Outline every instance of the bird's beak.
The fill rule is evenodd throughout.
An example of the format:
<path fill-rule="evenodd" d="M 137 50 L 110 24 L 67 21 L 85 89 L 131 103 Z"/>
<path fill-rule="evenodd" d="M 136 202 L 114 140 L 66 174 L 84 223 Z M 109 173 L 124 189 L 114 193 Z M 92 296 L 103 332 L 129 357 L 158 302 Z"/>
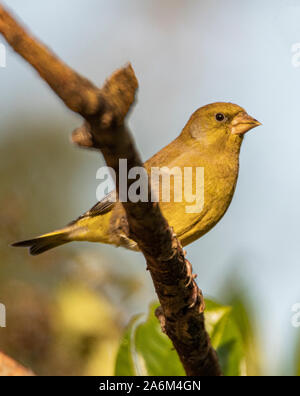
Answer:
<path fill-rule="evenodd" d="M 239 112 L 233 119 L 231 123 L 231 133 L 234 134 L 243 134 L 256 127 L 261 125 L 261 123 L 247 114 L 246 112 Z"/>

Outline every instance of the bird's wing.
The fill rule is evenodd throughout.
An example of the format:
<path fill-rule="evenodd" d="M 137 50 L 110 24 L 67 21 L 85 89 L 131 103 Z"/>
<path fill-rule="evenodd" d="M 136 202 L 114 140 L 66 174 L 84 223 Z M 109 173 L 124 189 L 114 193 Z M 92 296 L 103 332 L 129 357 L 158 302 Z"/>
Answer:
<path fill-rule="evenodd" d="M 111 211 L 115 204 L 116 200 L 116 191 L 113 191 L 108 194 L 100 201 L 95 204 L 92 208 L 70 223 L 69 225 L 72 225 L 78 221 L 84 218 L 97 216 L 99 215 L 103 215 Z"/>

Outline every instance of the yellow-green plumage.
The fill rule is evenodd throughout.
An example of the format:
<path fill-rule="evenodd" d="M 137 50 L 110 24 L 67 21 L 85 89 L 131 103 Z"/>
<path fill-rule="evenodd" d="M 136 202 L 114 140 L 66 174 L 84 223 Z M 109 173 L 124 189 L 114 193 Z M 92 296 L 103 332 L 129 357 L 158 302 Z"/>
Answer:
<path fill-rule="evenodd" d="M 204 168 L 204 205 L 201 213 L 187 213 L 185 208 L 192 204 L 185 201 L 184 193 L 182 202 L 160 202 L 161 210 L 184 246 L 198 239 L 212 228 L 224 215 L 232 199 L 237 181 L 239 166 L 239 155 L 244 133 L 261 123 L 252 118 L 240 107 L 234 104 L 221 102 L 205 106 L 197 110 L 191 117 L 179 137 L 161 150 L 145 163 L 148 174 L 153 167 L 166 167 L 170 168 L 179 167 L 184 175 L 184 167 Z M 87 241 L 111 244 L 137 250 L 135 242 L 128 239 L 120 228 L 120 224 L 126 217 L 123 207 L 121 203 L 109 203 L 104 199 L 88 212 L 66 227 L 62 229 L 31 240 L 16 243 L 15 246 L 29 246 L 31 254 L 38 254 L 49 249 L 71 241 Z M 171 184 L 171 192 L 174 185 L 174 180 Z M 220 113 L 224 117 L 221 121 Z"/>

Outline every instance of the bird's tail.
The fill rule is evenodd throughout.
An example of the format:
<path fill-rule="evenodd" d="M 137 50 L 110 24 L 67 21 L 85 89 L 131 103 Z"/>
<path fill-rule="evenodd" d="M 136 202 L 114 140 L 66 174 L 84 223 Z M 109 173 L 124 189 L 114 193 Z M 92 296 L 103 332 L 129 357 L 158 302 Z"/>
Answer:
<path fill-rule="evenodd" d="M 21 241 L 12 244 L 12 246 L 17 247 L 28 247 L 31 255 L 38 255 L 44 252 L 56 247 L 70 242 L 69 236 L 68 238 L 69 233 L 66 228 L 58 231 L 56 231 L 49 234 L 42 235 L 33 239 Z"/>

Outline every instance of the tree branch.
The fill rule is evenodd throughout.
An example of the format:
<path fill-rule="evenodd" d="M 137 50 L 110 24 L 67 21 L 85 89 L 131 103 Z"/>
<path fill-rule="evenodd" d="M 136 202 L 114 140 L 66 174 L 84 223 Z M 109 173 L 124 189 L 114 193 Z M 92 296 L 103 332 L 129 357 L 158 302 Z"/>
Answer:
<path fill-rule="evenodd" d="M 7 356 L 0 352 L 0 376 L 34 376 L 33 372 L 23 367 Z"/>
<path fill-rule="evenodd" d="M 160 211 L 159 204 L 151 202 L 151 193 L 149 188 L 149 202 L 123 202 L 127 217 L 127 222 L 124 226 L 124 230 L 130 238 L 136 241 L 146 260 L 161 306 L 157 313 L 163 330 L 170 338 L 188 375 L 207 376 L 220 376 L 221 372 L 216 353 L 211 345 L 209 337 L 205 329 L 203 296 L 195 281 L 191 265 L 186 259 L 180 243 Z M 99 89 L 86 79 L 80 76 L 61 61 L 39 42 L 30 36 L 0 4 L 0 31 L 12 47 L 29 63 L 38 71 L 41 76 L 70 109 L 84 117 L 86 123 L 73 133 L 73 141 L 81 146 L 101 150 L 108 165 L 112 167 L 118 176 L 119 170 L 119 159 L 127 159 L 129 168 L 143 165 L 133 140 L 124 122 L 125 118 L 133 103 L 138 85 L 132 66 L 128 65 L 114 73 L 107 81 L 103 88 Z M 128 180 L 128 186 L 135 180 Z"/>

